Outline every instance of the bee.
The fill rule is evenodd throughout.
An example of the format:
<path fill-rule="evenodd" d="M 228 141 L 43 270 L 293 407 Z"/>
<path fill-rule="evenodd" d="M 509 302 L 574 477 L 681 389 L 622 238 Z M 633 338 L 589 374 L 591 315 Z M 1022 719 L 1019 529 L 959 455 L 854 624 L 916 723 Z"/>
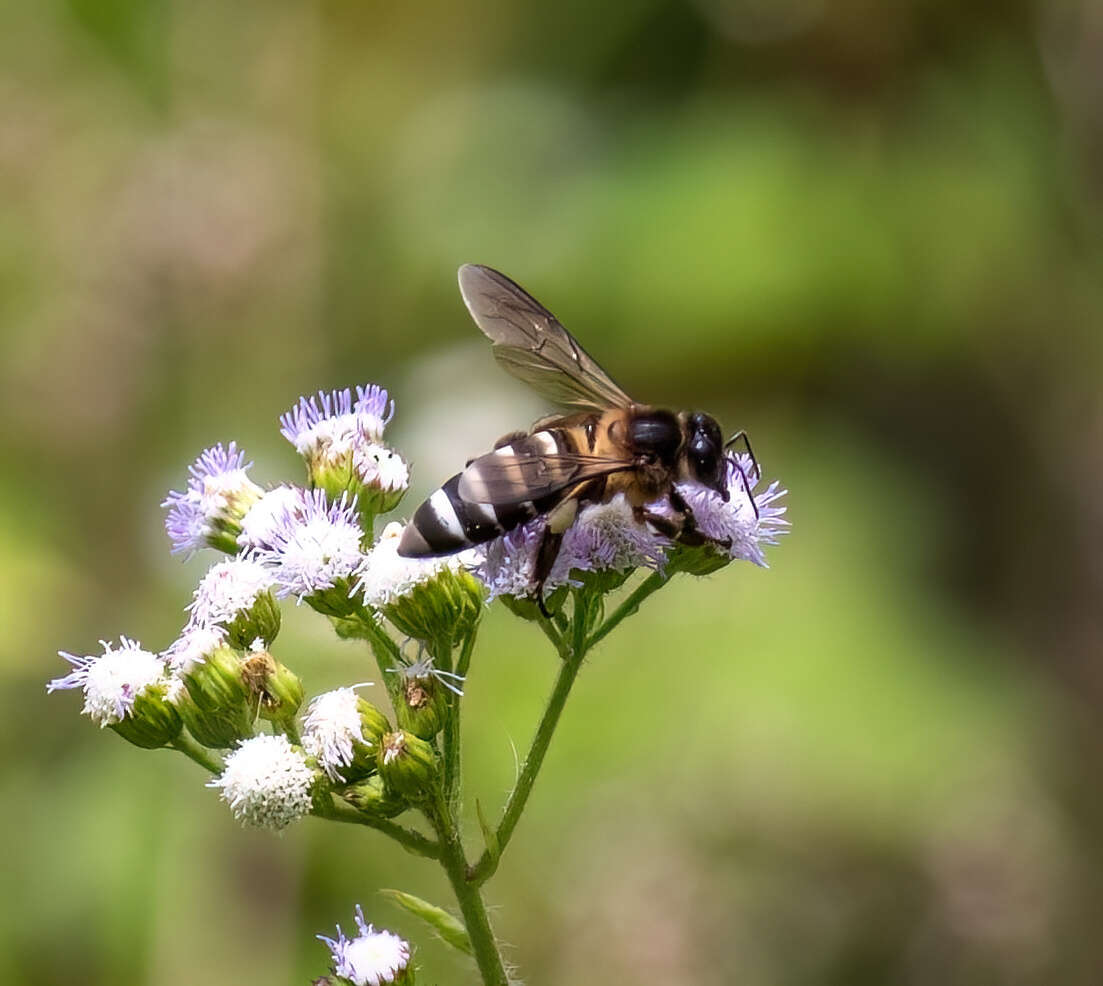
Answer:
<path fill-rule="evenodd" d="M 402 534 L 397 553 L 408 558 L 450 555 L 499 536 L 539 516 L 547 519 L 534 570 L 537 600 L 543 610 L 542 586 L 552 568 L 563 536 L 584 504 L 606 502 L 623 492 L 638 521 L 688 545 L 705 543 L 674 483 L 690 480 L 707 486 L 728 500 L 726 449 L 743 441 L 757 478 L 761 474 L 745 431 L 740 431 L 725 443 L 718 422 L 707 413 L 661 409 L 633 401 L 587 353 L 556 317 L 508 277 L 490 267 L 468 264 L 458 270 L 461 295 L 476 324 L 492 341 L 494 355 L 507 371 L 570 413 L 540 419 L 527 431 L 517 431 L 500 438 L 493 451 L 468 461 L 464 470 L 449 479 L 418 507 Z M 750 503 L 758 514 L 746 474 L 735 464 Z M 647 508 L 664 496 L 672 509 L 659 514 Z"/>

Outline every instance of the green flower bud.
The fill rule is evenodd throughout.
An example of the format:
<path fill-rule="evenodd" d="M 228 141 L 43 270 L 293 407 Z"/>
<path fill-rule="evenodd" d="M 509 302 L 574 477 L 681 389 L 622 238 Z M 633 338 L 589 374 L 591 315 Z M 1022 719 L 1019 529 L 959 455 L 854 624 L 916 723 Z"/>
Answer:
<path fill-rule="evenodd" d="M 282 722 L 296 716 L 305 695 L 300 678 L 266 651 L 252 652 L 242 661 L 242 675 L 246 685 L 254 697 L 254 707 L 258 708 L 261 717 L 273 722 Z"/>
<path fill-rule="evenodd" d="M 399 730 L 383 736 L 377 760 L 379 772 L 388 790 L 412 801 L 422 801 L 430 798 L 438 778 L 436 755 L 431 744 L 409 732 Z"/>
<path fill-rule="evenodd" d="M 222 645 L 213 650 L 181 675 L 185 691 L 177 698 L 176 705 L 184 724 L 199 743 L 210 748 L 229 748 L 241 740 L 253 736 L 258 701 L 244 679 L 242 657 L 229 646 Z"/>
<path fill-rule="evenodd" d="M 481 615 L 484 597 L 482 584 L 468 572 L 460 568 L 442 567 L 432 579 L 415 585 L 406 593 L 396 597 L 388 604 L 382 607 L 382 612 L 400 632 L 419 640 L 443 640 L 453 643 L 460 641 L 471 631 Z"/>
<path fill-rule="evenodd" d="M 378 754 L 383 736 L 392 730 L 389 722 L 380 710 L 362 698 L 351 688 L 345 687 L 321 694 L 312 699 L 304 724 L 303 748 L 313 756 L 332 781 L 342 783 L 357 780 L 375 772 Z"/>
<path fill-rule="evenodd" d="M 383 780 L 377 773 L 366 779 L 337 789 L 337 793 L 361 812 L 372 817 L 393 818 L 410 807 L 407 801 L 387 788 Z"/>
<path fill-rule="evenodd" d="M 419 662 L 401 671 L 399 688 L 394 700 L 397 721 L 402 728 L 425 740 L 431 740 L 443 727 L 448 713 L 449 701 L 447 691 L 439 679 L 433 675 L 430 665 L 426 662 Z"/>
<path fill-rule="evenodd" d="M 147 749 L 157 749 L 171 743 L 181 731 L 182 724 L 179 712 L 168 698 L 169 686 L 159 684 L 148 687 L 135 697 L 129 715 L 110 725 L 120 736 L 137 746 Z"/>
<path fill-rule="evenodd" d="M 242 610 L 226 625 L 228 642 L 242 650 L 251 648 L 256 641 L 260 640 L 265 647 L 270 646 L 278 634 L 281 623 L 281 612 L 278 604 L 270 589 L 257 594 L 253 603 L 248 609 Z"/>

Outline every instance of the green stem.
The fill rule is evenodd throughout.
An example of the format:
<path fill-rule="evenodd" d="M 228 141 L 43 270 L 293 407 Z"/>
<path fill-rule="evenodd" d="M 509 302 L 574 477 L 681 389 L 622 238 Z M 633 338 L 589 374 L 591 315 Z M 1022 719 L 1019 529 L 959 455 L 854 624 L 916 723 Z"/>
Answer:
<path fill-rule="evenodd" d="M 329 800 L 319 799 L 315 806 L 313 813 L 318 817 L 340 822 L 364 825 L 387 835 L 399 843 L 408 851 L 416 855 L 432 859 L 440 859 L 440 848 L 439 844 L 415 831 L 388 820 L 369 816 L 360 812 L 343 800 L 332 795 Z"/>
<path fill-rule="evenodd" d="M 479 887 L 467 880 L 468 867 L 459 834 L 450 809 L 442 796 L 438 802 L 427 814 L 437 833 L 441 852 L 440 858 L 456 897 L 471 944 L 473 953 L 485 986 L 509 986 L 507 977 Z"/>
<path fill-rule="evenodd" d="M 568 650 L 560 649 L 563 659 L 553 690 L 513 790 L 509 797 L 496 833 L 497 851 L 492 853 L 488 848 L 468 871 L 468 880 L 476 886 L 481 886 L 494 872 L 525 807 L 560 718 L 562 711 L 588 649 L 585 635 L 588 610 L 588 603 L 582 593 L 576 593 L 571 625 L 571 641 Z"/>
<path fill-rule="evenodd" d="M 652 572 L 617 608 L 589 638 L 585 645 L 585 650 L 590 650 L 618 626 L 620 622 L 637 611 L 644 600 L 667 583 L 668 577 L 658 572 Z"/>
<path fill-rule="evenodd" d="M 452 692 L 449 701 L 449 708 L 443 732 L 443 775 L 444 795 L 451 811 L 456 813 L 459 804 L 461 784 L 461 718 L 462 696 Z M 454 672 L 462 678 L 466 677 L 472 657 L 479 624 L 477 622 L 463 642 Z M 459 687 L 463 689 L 463 682 L 459 682 Z"/>
<path fill-rule="evenodd" d="M 219 757 L 203 747 L 183 729 L 170 745 L 213 774 L 220 774 L 224 768 L 224 764 Z"/>

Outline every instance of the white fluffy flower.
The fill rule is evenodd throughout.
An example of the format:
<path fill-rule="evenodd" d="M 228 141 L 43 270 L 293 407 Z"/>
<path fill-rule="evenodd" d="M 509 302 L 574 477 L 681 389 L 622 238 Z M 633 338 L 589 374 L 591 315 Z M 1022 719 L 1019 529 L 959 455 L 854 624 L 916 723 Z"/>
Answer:
<path fill-rule="evenodd" d="M 375 486 L 386 492 L 406 491 L 409 484 L 409 467 L 401 456 L 384 446 L 371 443 L 356 448 L 353 453 L 353 462 L 357 476 L 365 486 Z"/>
<path fill-rule="evenodd" d="M 186 675 L 198 664 L 203 662 L 207 655 L 226 642 L 226 633 L 223 627 L 213 625 L 188 625 L 163 654 L 163 658 L 167 661 L 169 668 L 174 675 Z"/>
<path fill-rule="evenodd" d="M 404 525 L 392 521 L 384 529 L 374 548 L 368 553 L 360 570 L 359 588 L 367 605 L 379 608 L 408 593 L 417 585 L 427 582 L 440 572 L 449 568 L 458 571 L 462 568 L 460 556 L 456 555 L 440 558 L 406 558 L 398 555 L 398 549 Z"/>
<path fill-rule="evenodd" d="M 410 947 L 401 937 L 385 930 L 376 931 L 371 925 L 365 922 L 362 910 L 358 904 L 356 911 L 356 923 L 360 935 L 349 940 L 338 925 L 337 940 L 319 935 L 319 939 L 328 945 L 332 955 L 336 974 L 358 986 L 382 986 L 398 982 L 405 975 L 410 959 Z"/>
<path fill-rule="evenodd" d="M 191 614 L 190 620 L 193 625 L 209 626 L 233 621 L 237 614 L 250 609 L 260 595 L 270 589 L 274 583 L 272 574 L 265 565 L 251 557 L 235 557 L 212 566 L 201 581 L 195 592 L 193 601 L 188 608 Z"/>
<path fill-rule="evenodd" d="M 207 786 L 221 789 L 221 798 L 231 806 L 236 818 L 249 827 L 279 830 L 307 814 L 311 806 L 311 790 L 315 777 L 302 752 L 294 748 L 284 735 L 260 735 L 243 741 L 227 758 L 222 774 Z"/>
<path fill-rule="evenodd" d="M 63 652 L 58 653 L 75 667 L 68 675 L 49 681 L 46 692 L 82 687 L 85 699 L 82 711 L 101 727 L 120 722 L 131 713 L 137 697 L 150 687 L 158 684 L 167 685 L 164 662 L 155 654 L 142 648 L 137 641 L 121 636 L 118 650 L 113 649 L 111 642 L 101 641 L 104 651 L 102 655 L 78 656 Z"/>
<path fill-rule="evenodd" d="M 304 720 L 303 745 L 305 751 L 316 758 L 319 764 L 331 779 L 336 781 L 342 779 L 338 768 L 349 767 L 355 757 L 354 744 L 370 744 L 369 740 L 364 736 L 358 697 L 352 687 L 343 687 L 318 695 L 311 701 L 308 712 Z"/>

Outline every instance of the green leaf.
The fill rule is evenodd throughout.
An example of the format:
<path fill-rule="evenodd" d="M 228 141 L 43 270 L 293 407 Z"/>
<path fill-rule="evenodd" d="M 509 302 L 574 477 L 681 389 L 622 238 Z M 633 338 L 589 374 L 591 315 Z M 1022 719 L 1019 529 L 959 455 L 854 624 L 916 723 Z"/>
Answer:
<path fill-rule="evenodd" d="M 485 817 L 480 801 L 476 798 L 475 805 L 479 824 L 483 834 L 485 843 L 489 856 L 496 861 L 500 856 L 500 846 L 496 831 L 489 825 Z"/>
<path fill-rule="evenodd" d="M 446 911 L 415 896 L 395 889 L 384 889 L 379 892 L 430 925 L 446 943 L 469 955 L 473 954 L 472 946 L 467 932 L 462 922 Z"/>

